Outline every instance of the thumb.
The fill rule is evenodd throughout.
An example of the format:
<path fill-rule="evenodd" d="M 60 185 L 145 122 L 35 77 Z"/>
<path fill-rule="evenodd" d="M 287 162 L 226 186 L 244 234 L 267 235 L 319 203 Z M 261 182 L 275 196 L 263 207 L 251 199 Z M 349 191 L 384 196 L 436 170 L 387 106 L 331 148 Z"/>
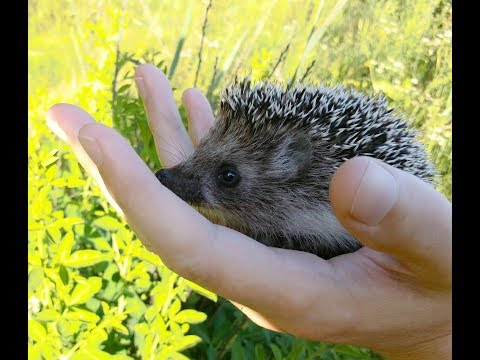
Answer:
<path fill-rule="evenodd" d="M 430 185 L 415 176 L 388 165 L 376 159 L 365 157 L 356 157 L 342 164 L 333 177 L 330 189 L 330 196 L 333 210 L 340 222 L 356 239 L 372 249 L 386 253 L 400 261 L 420 277 L 427 276 L 427 280 L 449 285 L 451 281 L 451 247 L 452 231 L 450 202 Z"/>

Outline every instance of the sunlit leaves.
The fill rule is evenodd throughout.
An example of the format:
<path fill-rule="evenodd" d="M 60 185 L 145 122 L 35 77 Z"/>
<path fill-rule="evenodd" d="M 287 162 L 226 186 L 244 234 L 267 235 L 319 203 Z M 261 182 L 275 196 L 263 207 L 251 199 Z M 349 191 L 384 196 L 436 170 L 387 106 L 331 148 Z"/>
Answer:
<path fill-rule="evenodd" d="M 46 335 L 46 332 L 45 327 L 38 322 L 34 320 L 29 320 L 28 323 L 28 336 L 33 340 L 37 342 L 42 342 Z"/>
<path fill-rule="evenodd" d="M 58 272 L 59 276 L 62 281 L 64 285 L 68 285 L 69 281 L 70 278 L 68 269 L 65 266 L 61 265 L 60 266 Z"/>
<path fill-rule="evenodd" d="M 192 282 L 186 279 L 184 279 L 186 285 L 196 292 L 205 297 L 215 302 L 218 300 L 216 299 L 218 299 L 216 294 Z"/>
<path fill-rule="evenodd" d="M 101 289 L 102 285 L 102 281 L 100 277 L 90 277 L 83 281 L 78 283 L 70 296 L 70 301 L 69 299 L 68 305 L 82 304 L 86 302 L 95 294 Z"/>
<path fill-rule="evenodd" d="M 64 317 L 61 317 L 57 323 L 57 328 L 59 332 L 59 334 L 63 337 L 69 337 L 74 335 L 78 332 L 80 331 L 82 325 L 82 321 L 78 320 L 70 320 Z"/>
<path fill-rule="evenodd" d="M 115 231 L 121 228 L 123 226 L 122 225 L 119 221 L 114 218 L 110 216 L 103 216 L 103 217 L 96 219 L 92 224 L 97 227 L 108 231 Z"/>
<path fill-rule="evenodd" d="M 47 322 L 54 321 L 58 320 L 60 318 L 61 314 L 54 310 L 50 309 L 45 309 L 36 314 L 35 317 L 36 320 L 39 321 Z"/>
<path fill-rule="evenodd" d="M 72 188 L 79 187 L 85 185 L 85 180 L 79 178 L 74 176 L 71 176 L 63 178 L 57 178 L 50 183 L 54 186 L 59 187 L 65 187 Z"/>
<path fill-rule="evenodd" d="M 97 250 L 78 250 L 70 255 L 70 256 L 63 261 L 63 265 L 70 267 L 82 267 L 91 266 L 103 261 L 111 259 L 111 255 L 103 253 Z"/>
<path fill-rule="evenodd" d="M 188 335 L 183 337 L 182 336 L 181 340 L 176 343 L 172 348 L 176 351 L 181 351 L 194 346 L 200 342 L 201 342 L 201 338 L 199 336 L 193 335 Z"/>
<path fill-rule="evenodd" d="M 174 320 L 179 323 L 186 323 L 195 324 L 203 322 L 207 318 L 205 314 L 201 312 L 192 309 L 188 309 L 180 312 L 173 317 Z"/>
<path fill-rule="evenodd" d="M 74 244 L 74 234 L 71 230 L 65 234 L 65 235 L 60 243 L 57 248 L 57 253 L 55 258 L 57 262 L 61 262 L 60 263 L 70 255 L 72 248 Z"/>
<path fill-rule="evenodd" d="M 28 275 L 28 290 L 31 291 L 35 290 L 40 284 L 44 277 L 44 272 L 42 268 L 37 267 L 32 270 Z"/>
<path fill-rule="evenodd" d="M 91 323 L 95 323 L 99 321 L 100 317 L 94 313 L 93 312 L 77 308 L 76 308 L 71 311 L 63 315 L 64 318 L 68 320 L 78 320 L 84 322 Z"/>

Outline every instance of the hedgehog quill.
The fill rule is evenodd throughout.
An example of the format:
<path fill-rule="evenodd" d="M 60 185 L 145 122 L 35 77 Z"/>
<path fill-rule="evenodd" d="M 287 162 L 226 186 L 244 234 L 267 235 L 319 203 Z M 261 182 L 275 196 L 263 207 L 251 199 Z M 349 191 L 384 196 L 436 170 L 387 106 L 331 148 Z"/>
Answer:
<path fill-rule="evenodd" d="M 343 228 L 333 214 L 329 201 L 329 184 L 334 173 L 343 162 L 358 155 L 374 157 L 431 183 L 434 176 L 434 170 L 422 145 L 403 117 L 394 113 L 382 96 L 368 96 L 342 86 L 332 87 L 298 84 L 289 89 L 270 82 L 253 83 L 248 79 L 234 82 L 224 89 L 215 123 L 190 157 L 172 168 L 159 170 L 156 175 L 161 183 L 212 221 L 237 230 L 268 246 L 311 252 L 325 259 L 358 250 L 362 245 Z"/>

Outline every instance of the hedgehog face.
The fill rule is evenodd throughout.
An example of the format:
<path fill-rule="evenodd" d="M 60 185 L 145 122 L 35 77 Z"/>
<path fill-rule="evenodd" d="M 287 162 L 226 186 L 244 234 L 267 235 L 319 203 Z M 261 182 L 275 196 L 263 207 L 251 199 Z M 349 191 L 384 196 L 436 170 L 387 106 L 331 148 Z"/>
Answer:
<path fill-rule="evenodd" d="M 248 79 L 234 82 L 223 91 L 215 124 L 190 157 L 176 167 L 156 173 L 159 180 L 182 199 L 193 205 L 210 220 L 237 230 L 267 245 L 307 251 L 326 258 L 358 249 L 361 245 L 341 226 L 333 213 L 329 202 L 328 189 L 334 171 L 347 159 L 360 155 L 372 156 L 430 182 L 434 172 L 422 145 L 415 140 L 414 132 L 409 130 L 405 122 L 391 110 L 383 97 L 369 96 L 339 86 L 332 88 L 321 86 L 300 84 L 287 88 L 268 82 L 262 82 L 252 85 Z"/>
<path fill-rule="evenodd" d="M 284 211 L 285 193 L 294 195 L 296 199 L 304 195 L 312 197 L 312 193 L 305 185 L 305 179 L 309 176 L 314 155 L 312 145 L 306 133 L 299 131 L 294 135 L 278 132 L 273 137 L 260 130 L 253 134 L 244 126 L 235 127 L 220 118 L 189 158 L 175 167 L 161 170 L 156 174 L 161 183 L 185 201 L 191 204 L 211 220 L 247 233 L 252 233 L 247 224 L 256 224 L 256 228 L 261 227 L 261 232 L 271 232 L 275 225 L 269 221 L 276 210 Z"/>

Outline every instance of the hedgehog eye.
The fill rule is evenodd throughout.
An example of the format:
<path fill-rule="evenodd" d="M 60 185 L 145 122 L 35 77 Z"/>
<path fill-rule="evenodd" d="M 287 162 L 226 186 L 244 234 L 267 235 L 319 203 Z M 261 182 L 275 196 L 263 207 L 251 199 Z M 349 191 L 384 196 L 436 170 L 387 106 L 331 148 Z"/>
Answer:
<path fill-rule="evenodd" d="M 237 169 L 234 165 L 221 165 L 217 170 L 217 180 L 219 184 L 225 187 L 233 187 L 237 185 L 240 179 L 240 177 L 239 173 Z"/>

